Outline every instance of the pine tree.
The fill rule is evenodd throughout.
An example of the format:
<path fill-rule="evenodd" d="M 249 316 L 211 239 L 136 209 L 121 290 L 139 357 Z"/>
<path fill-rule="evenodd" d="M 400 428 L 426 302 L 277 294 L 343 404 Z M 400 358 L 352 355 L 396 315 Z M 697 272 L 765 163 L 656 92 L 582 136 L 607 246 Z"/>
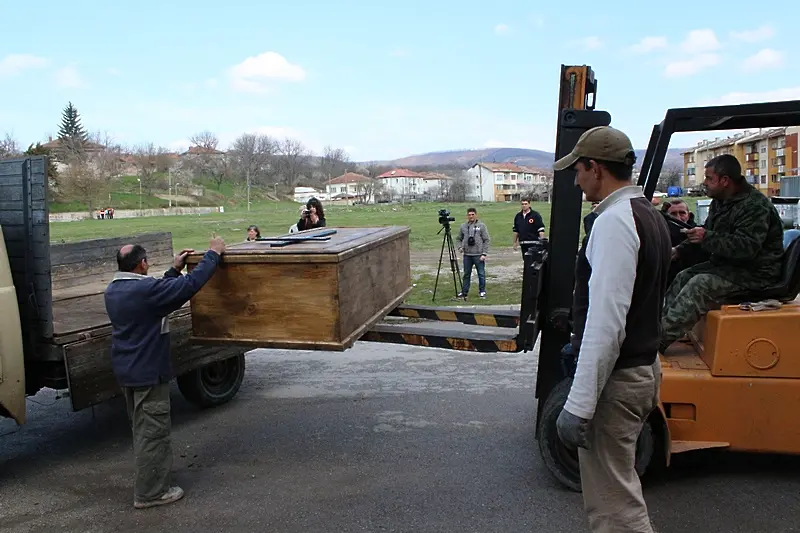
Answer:
<path fill-rule="evenodd" d="M 70 101 L 67 107 L 63 111 L 61 124 L 58 135 L 61 140 L 68 141 L 72 144 L 78 144 L 82 145 L 88 142 L 88 135 L 81 124 L 79 113 Z"/>

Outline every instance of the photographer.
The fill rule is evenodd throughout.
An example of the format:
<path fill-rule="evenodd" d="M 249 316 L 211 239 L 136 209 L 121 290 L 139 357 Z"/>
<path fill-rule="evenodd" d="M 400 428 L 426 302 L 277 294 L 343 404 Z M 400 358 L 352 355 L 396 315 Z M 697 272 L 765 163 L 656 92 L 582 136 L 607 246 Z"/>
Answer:
<path fill-rule="evenodd" d="M 300 231 L 327 226 L 326 223 L 323 207 L 320 201 L 316 197 L 312 197 L 307 203 L 305 209 L 302 210 L 300 219 L 297 224 L 298 231 Z"/>
<path fill-rule="evenodd" d="M 489 236 L 488 231 L 484 223 L 479 221 L 477 217 L 477 212 L 475 208 L 468 208 L 467 213 L 467 221 L 461 225 L 457 239 L 459 251 L 464 254 L 464 268 L 463 289 L 456 297 L 461 298 L 467 298 L 473 266 L 477 269 L 479 281 L 479 297 L 485 298 L 486 292 L 485 261 L 489 246 Z"/>

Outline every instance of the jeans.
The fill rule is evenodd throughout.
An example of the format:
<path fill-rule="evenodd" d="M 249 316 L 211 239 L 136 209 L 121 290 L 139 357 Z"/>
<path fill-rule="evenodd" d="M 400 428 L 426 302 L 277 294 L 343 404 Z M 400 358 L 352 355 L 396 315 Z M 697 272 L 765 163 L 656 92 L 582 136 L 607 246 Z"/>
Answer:
<path fill-rule="evenodd" d="M 462 292 L 465 295 L 469 292 L 471 276 L 473 266 L 477 268 L 479 283 L 479 291 L 484 293 L 486 289 L 485 266 L 485 262 L 480 260 L 480 256 L 463 255 L 464 267 L 463 289 Z"/>

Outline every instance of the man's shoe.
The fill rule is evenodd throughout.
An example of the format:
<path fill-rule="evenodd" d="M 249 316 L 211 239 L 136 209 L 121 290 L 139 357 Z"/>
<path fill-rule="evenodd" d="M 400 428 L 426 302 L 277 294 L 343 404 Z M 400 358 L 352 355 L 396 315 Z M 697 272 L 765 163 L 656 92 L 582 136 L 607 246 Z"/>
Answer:
<path fill-rule="evenodd" d="M 481 298 L 485 298 L 486 297 L 486 293 L 485 291 L 481 291 L 479 294 L 480 299 Z"/>
<path fill-rule="evenodd" d="M 462 298 L 466 299 L 467 298 L 467 294 L 460 292 L 456 295 L 456 298 Z"/>
<path fill-rule="evenodd" d="M 158 499 L 141 502 L 134 501 L 134 507 L 137 509 L 143 509 L 173 503 L 181 499 L 184 495 L 184 490 L 177 486 L 173 486 Z"/>

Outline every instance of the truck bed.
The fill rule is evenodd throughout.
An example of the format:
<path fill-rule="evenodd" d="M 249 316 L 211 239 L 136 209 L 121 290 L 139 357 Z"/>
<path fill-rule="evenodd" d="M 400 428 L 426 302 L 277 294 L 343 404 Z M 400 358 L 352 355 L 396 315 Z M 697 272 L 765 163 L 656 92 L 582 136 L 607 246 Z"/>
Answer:
<path fill-rule="evenodd" d="M 110 322 L 105 309 L 104 296 L 104 291 L 113 276 L 113 272 L 98 276 L 98 281 L 77 286 L 53 290 L 53 302 L 52 306 L 53 320 L 53 344 L 62 345 L 81 340 L 110 334 Z M 161 275 L 170 265 L 157 265 L 150 268 Z M 173 318 L 189 313 L 189 304 L 173 314 Z"/>

